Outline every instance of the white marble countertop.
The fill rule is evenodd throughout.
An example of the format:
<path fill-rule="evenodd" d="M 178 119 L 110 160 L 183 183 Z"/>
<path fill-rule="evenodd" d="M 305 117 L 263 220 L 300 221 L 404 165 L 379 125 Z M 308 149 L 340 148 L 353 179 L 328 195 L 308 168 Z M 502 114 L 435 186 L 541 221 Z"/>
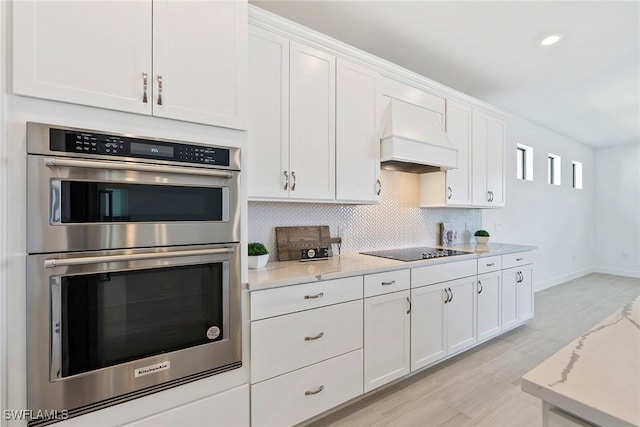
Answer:
<path fill-rule="evenodd" d="M 522 377 L 522 390 L 531 394 L 557 407 L 593 423 L 604 426 L 640 426 L 640 297 L 638 297 Z"/>
<path fill-rule="evenodd" d="M 469 255 L 458 255 L 454 257 L 447 257 L 409 262 L 400 261 L 373 256 L 354 253 L 331 257 L 326 260 L 302 262 L 298 261 L 270 262 L 265 267 L 255 270 L 249 270 L 247 288 L 252 291 L 332 279 L 350 276 L 426 266 L 478 258 L 484 256 L 490 256 L 534 250 L 537 247 L 531 246 L 490 243 L 486 245 L 467 244 L 445 247 L 449 249 L 454 249 L 469 252 Z M 440 246 L 433 247 L 444 248 Z"/>

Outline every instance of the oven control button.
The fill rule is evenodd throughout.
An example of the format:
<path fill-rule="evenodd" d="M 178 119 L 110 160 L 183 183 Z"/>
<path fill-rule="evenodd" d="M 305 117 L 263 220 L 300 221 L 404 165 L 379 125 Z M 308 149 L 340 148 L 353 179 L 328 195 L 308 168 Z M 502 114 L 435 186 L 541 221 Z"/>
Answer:
<path fill-rule="evenodd" d="M 206 335 L 208 339 L 213 340 L 219 337 L 220 333 L 220 328 L 216 326 L 212 326 L 207 330 Z"/>

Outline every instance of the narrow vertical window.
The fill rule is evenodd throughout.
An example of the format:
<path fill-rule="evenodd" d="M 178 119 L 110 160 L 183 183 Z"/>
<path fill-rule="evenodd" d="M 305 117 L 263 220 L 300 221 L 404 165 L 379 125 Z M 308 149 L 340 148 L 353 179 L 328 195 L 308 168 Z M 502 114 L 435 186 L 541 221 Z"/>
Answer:
<path fill-rule="evenodd" d="M 572 168 L 573 184 L 573 188 L 578 189 L 583 189 L 582 184 L 583 186 L 582 179 L 582 163 L 577 161 L 572 161 Z"/>
<path fill-rule="evenodd" d="M 522 144 L 517 144 L 516 159 L 517 179 L 533 181 L 533 148 Z"/>
<path fill-rule="evenodd" d="M 554 185 L 561 185 L 561 157 L 555 154 L 549 153 L 548 156 L 548 183 Z"/>

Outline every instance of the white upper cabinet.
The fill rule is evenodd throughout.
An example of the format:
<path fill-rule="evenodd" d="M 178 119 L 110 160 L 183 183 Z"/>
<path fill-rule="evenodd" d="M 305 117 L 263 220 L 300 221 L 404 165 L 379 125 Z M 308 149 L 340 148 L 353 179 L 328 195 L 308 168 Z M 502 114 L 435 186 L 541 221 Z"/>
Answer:
<path fill-rule="evenodd" d="M 88 2 L 62 1 L 15 2 L 13 9 L 13 90 L 17 94 L 60 101 L 246 130 L 246 31 L 247 27 L 246 0 L 229 0 L 210 2 L 173 2 L 161 0 L 129 2 L 97 1 Z"/>
<path fill-rule="evenodd" d="M 13 3 L 13 91 L 17 94 L 144 114 L 151 114 L 152 56 L 152 5 L 150 1 L 123 2 L 103 1 L 88 2 L 74 1 L 61 2 L 47 1 L 19 1 Z M 147 97 L 145 102 L 144 93 L 145 74 L 147 82 Z"/>
<path fill-rule="evenodd" d="M 458 168 L 449 170 L 422 174 L 420 184 L 420 207 L 465 206 L 472 206 L 472 185 L 471 145 L 472 139 L 472 107 L 460 101 L 449 99 L 446 102 L 446 128 L 447 136 L 454 148 L 458 150 Z"/>
<path fill-rule="evenodd" d="M 481 111 L 474 111 L 472 122 L 472 149 L 473 193 L 472 197 L 473 205 L 483 207 L 500 207 L 505 205 L 504 158 L 505 124 L 501 119 Z"/>
<path fill-rule="evenodd" d="M 379 179 L 380 173 L 380 154 L 379 129 L 380 119 L 379 104 L 379 75 L 369 69 L 342 59 L 338 59 L 337 66 L 336 110 L 336 198 L 340 201 L 378 202 L 381 189 Z"/>
<path fill-rule="evenodd" d="M 180 2 L 163 0 L 153 0 L 153 85 L 154 89 L 153 112 L 155 116 L 246 130 L 247 86 L 247 20 L 246 1 L 235 0 L 199 1 Z"/>
<path fill-rule="evenodd" d="M 335 196 L 335 57 L 324 52 L 306 45 L 291 41 L 290 48 L 290 197 L 295 199 L 334 200 Z"/>
<path fill-rule="evenodd" d="M 249 35 L 249 117 L 248 148 L 246 155 L 247 164 L 248 196 L 254 198 L 268 198 L 273 199 L 289 197 L 289 186 L 288 182 L 289 170 L 289 40 L 281 36 L 254 26 L 249 26 Z"/>
<path fill-rule="evenodd" d="M 249 123 L 247 159 L 248 195 L 251 200 L 281 200 L 340 201 L 355 203 L 376 203 L 379 199 L 379 135 L 380 107 L 379 75 L 371 70 L 300 42 L 295 41 L 252 24 L 249 29 Z"/>

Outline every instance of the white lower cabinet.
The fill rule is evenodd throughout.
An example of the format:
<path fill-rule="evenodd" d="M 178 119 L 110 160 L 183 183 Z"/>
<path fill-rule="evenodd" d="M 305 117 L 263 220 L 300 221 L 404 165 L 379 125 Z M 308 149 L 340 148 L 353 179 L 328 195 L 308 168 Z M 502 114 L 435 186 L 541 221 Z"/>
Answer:
<path fill-rule="evenodd" d="M 502 271 L 503 286 L 501 307 L 502 321 L 502 330 L 508 329 L 525 321 L 533 317 L 533 300 L 532 277 L 532 267 L 531 264 L 507 269 Z"/>
<path fill-rule="evenodd" d="M 489 273 L 478 275 L 477 290 L 477 306 L 478 310 L 477 317 L 478 341 L 483 341 L 496 335 L 501 332 L 501 319 L 500 315 L 501 303 L 501 270 Z"/>
<path fill-rule="evenodd" d="M 330 306 L 252 322 L 251 349 L 251 382 L 256 383 L 264 380 L 362 347 L 363 313 L 362 300 L 349 302 Z"/>
<path fill-rule="evenodd" d="M 139 427 L 147 426 L 151 427 L 170 426 L 198 426 L 245 427 L 250 424 L 249 413 L 249 385 L 243 385 L 207 398 L 142 419 L 126 426 Z"/>
<path fill-rule="evenodd" d="M 412 307 L 411 314 L 411 371 L 416 370 L 433 363 L 451 354 L 456 353 L 475 344 L 477 340 L 476 329 L 476 277 L 473 276 L 412 289 L 411 294 Z"/>
<path fill-rule="evenodd" d="M 358 396 L 363 393 L 363 351 L 360 349 L 289 373 L 252 386 L 251 412 L 252 426 L 291 426 L 312 417 L 340 404 Z"/>
<path fill-rule="evenodd" d="M 405 375 L 410 372 L 410 316 L 411 306 L 409 290 L 387 294 L 364 299 L 364 391 L 367 392 Z"/>

